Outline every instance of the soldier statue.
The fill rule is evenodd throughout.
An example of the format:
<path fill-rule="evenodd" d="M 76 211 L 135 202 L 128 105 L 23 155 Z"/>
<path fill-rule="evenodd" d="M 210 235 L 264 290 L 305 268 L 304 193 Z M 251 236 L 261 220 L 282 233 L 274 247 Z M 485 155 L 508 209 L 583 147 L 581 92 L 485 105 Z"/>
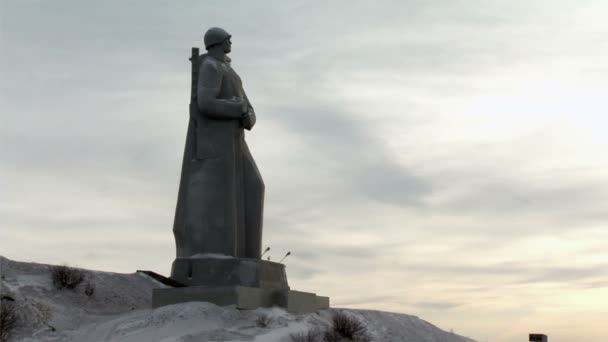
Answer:
<path fill-rule="evenodd" d="M 172 287 L 154 289 L 152 297 L 153 307 L 191 301 L 204 301 L 222 305 L 235 305 L 240 309 L 254 309 L 258 307 L 279 306 L 293 312 L 309 312 L 329 308 L 329 298 L 306 292 L 290 290 L 284 264 L 261 259 L 264 187 L 261 176 L 245 141 L 245 130 L 251 130 L 256 122 L 256 114 L 245 92 L 240 78 L 231 66 L 227 53 L 231 52 L 231 35 L 221 28 L 211 28 L 204 34 L 204 42 L 207 53 L 200 55 L 198 48 L 192 48 L 192 83 L 189 121 L 173 230 L 176 242 L 176 257 L 172 264 L 170 278 L 163 281 Z"/>
<path fill-rule="evenodd" d="M 223 29 L 214 27 L 205 32 L 204 42 L 207 53 L 199 56 L 197 48 L 193 49 L 192 63 L 193 71 L 190 117 L 183 162 L 174 226 L 173 230 L 176 242 L 177 258 L 192 258 L 225 256 L 260 260 L 263 216 L 264 184 L 255 162 L 246 144 L 244 130 L 251 130 L 256 122 L 256 114 L 243 88 L 242 81 L 231 65 L 231 61 L 227 54 L 231 52 L 231 35 Z"/>

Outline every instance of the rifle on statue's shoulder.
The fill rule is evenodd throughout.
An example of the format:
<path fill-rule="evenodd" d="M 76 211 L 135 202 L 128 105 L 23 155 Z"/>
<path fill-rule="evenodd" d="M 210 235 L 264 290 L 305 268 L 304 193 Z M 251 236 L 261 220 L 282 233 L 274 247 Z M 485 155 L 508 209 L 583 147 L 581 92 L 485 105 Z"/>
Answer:
<path fill-rule="evenodd" d="M 200 65 L 204 59 L 208 56 L 207 53 L 199 54 L 199 48 L 193 46 L 192 50 L 192 54 L 189 59 L 192 65 L 191 76 L 191 91 L 190 112 L 190 116 L 195 126 L 197 125 L 196 120 L 197 115 L 199 110 L 198 108 L 197 95 L 197 91 L 199 75 Z"/>
<path fill-rule="evenodd" d="M 191 99 L 190 104 L 196 104 L 197 89 L 198 77 L 200 63 L 199 52 L 199 48 L 193 46 L 192 50 L 192 54 L 189 59 L 192 65 L 191 76 Z"/>

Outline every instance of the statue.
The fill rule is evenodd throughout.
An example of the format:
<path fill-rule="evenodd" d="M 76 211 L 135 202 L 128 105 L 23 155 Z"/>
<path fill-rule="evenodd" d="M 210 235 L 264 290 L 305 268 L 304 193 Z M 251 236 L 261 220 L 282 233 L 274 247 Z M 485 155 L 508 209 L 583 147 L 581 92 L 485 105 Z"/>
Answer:
<path fill-rule="evenodd" d="M 189 124 L 184 155 L 173 231 L 176 239 L 177 258 L 189 258 L 213 255 L 221 255 L 230 257 L 261 259 L 264 184 L 255 162 L 244 139 L 244 130 L 251 130 L 256 122 L 256 115 L 246 95 L 240 78 L 231 66 L 227 54 L 231 52 L 231 34 L 220 28 L 211 28 L 203 35 L 207 53 L 199 56 L 197 48 L 193 49 L 192 63 L 193 74 Z"/>
<path fill-rule="evenodd" d="M 153 289 L 152 307 L 191 301 L 206 301 L 221 305 L 235 305 L 240 309 L 279 306 L 293 312 L 309 312 L 329 307 L 329 298 L 306 292 L 290 290 L 284 264 L 261 259 L 264 184 L 244 138 L 244 130 L 251 130 L 256 123 L 256 115 L 246 95 L 240 78 L 230 65 L 230 59 L 225 55 L 231 52 L 231 36 L 224 29 L 212 28 L 205 33 L 204 40 L 207 53 L 199 56 L 199 48 L 192 48 L 192 85 L 189 123 L 182 165 L 182 170 L 173 230 L 176 243 L 176 258 L 171 265 L 171 277 L 164 282 L 173 287 Z"/>

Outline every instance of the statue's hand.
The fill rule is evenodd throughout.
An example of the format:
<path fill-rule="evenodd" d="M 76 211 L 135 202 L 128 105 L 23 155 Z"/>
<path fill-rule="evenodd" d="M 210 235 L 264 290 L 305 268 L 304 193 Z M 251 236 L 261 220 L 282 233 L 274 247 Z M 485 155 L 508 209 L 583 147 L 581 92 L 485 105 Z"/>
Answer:
<path fill-rule="evenodd" d="M 244 128 L 248 130 L 251 130 L 254 125 L 255 125 L 256 119 L 255 113 L 251 110 L 250 110 L 246 113 L 245 113 L 243 118 L 241 121 Z"/>
<path fill-rule="evenodd" d="M 247 100 L 241 97 L 237 97 L 235 96 L 230 100 L 236 103 L 239 106 L 242 113 L 246 113 L 248 110 L 248 105 Z"/>

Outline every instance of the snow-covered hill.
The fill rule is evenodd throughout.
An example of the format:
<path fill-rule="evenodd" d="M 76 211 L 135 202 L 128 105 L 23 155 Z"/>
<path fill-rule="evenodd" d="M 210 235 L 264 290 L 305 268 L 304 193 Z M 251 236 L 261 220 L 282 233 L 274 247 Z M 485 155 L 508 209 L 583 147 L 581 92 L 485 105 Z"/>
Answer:
<path fill-rule="evenodd" d="M 86 278 L 83 283 L 89 282 L 95 290 L 92 296 L 87 296 L 82 285 L 73 290 L 56 290 L 51 281 L 50 265 L 12 261 L 0 256 L 0 272 L 2 279 L 0 294 L 14 299 L 24 322 L 15 337 L 14 341 L 161 341 L 166 342 L 229 341 L 291 342 L 291 334 L 307 331 L 316 327 L 323 329 L 330 325 L 332 314 L 339 310 L 355 317 L 366 326 L 373 341 L 391 342 L 474 342 L 473 340 L 440 330 L 431 324 L 416 317 L 400 314 L 367 310 L 332 309 L 310 314 L 295 315 L 278 308 L 262 308 L 250 311 L 240 311 L 233 307 L 219 307 L 210 303 L 198 302 L 186 303 L 151 309 L 151 289 L 165 286 L 142 273 L 122 274 L 85 270 Z M 267 326 L 258 323 L 260 316 L 266 316 Z"/>

